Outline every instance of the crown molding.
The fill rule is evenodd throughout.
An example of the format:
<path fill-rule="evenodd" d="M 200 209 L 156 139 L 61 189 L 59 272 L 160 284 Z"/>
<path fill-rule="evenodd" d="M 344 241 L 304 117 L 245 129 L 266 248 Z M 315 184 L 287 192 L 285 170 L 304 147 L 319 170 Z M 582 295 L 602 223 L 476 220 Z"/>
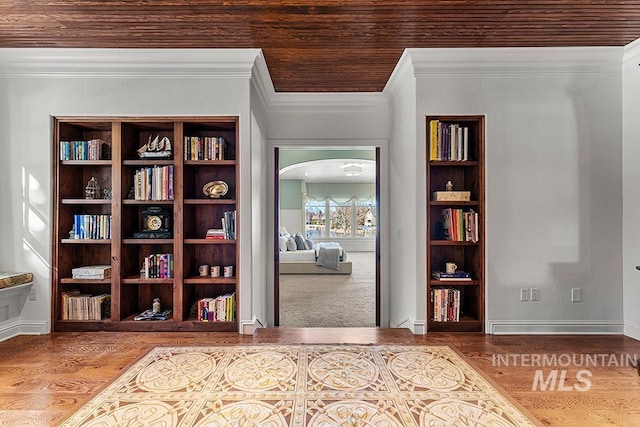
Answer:
<path fill-rule="evenodd" d="M 382 93 L 376 92 L 368 92 L 358 93 L 346 92 L 344 93 L 274 93 L 270 99 L 268 107 L 270 113 L 303 113 L 315 112 L 319 113 L 328 112 L 355 112 L 388 111 L 389 107 L 387 99 Z"/>
<path fill-rule="evenodd" d="M 269 106 L 271 101 L 275 94 L 274 86 L 262 51 L 256 56 L 253 68 L 253 76 L 251 80 L 251 83 L 255 89 L 261 102 L 266 109 Z"/>
<path fill-rule="evenodd" d="M 85 49 L 63 48 L 38 48 L 28 49 L 1 48 L 0 53 L 0 74 L 27 77 L 47 77 L 66 78 L 89 77 L 130 77 L 213 78 L 250 78 L 256 58 L 261 55 L 261 49 Z"/>
<path fill-rule="evenodd" d="M 469 48 L 451 49 L 445 48 L 423 49 L 407 49 L 406 54 L 411 60 L 416 78 L 495 77 L 502 78 L 506 77 L 537 76 L 620 74 L 623 51 L 623 47 L 574 47 L 546 48 L 526 47 L 524 48 Z"/>
<path fill-rule="evenodd" d="M 400 91 L 404 84 L 411 79 L 416 77 L 414 71 L 414 66 L 410 55 L 407 49 L 405 49 L 391 75 L 383 89 L 383 93 L 387 96 L 389 100 L 393 99 Z"/>
<path fill-rule="evenodd" d="M 636 67 L 640 64 L 637 63 L 640 62 L 640 38 L 624 46 L 623 63 L 625 67 L 630 66 Z"/>

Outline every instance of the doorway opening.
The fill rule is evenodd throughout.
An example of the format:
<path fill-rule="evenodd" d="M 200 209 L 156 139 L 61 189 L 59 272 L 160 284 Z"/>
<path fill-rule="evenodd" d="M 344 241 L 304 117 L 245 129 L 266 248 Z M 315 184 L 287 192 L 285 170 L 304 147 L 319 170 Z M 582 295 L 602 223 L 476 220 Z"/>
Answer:
<path fill-rule="evenodd" d="M 379 177 L 379 147 L 323 147 L 322 149 L 302 148 L 275 148 L 275 211 L 274 326 L 293 327 L 374 327 L 380 325 L 380 265 L 379 230 L 380 210 L 378 204 L 380 192 Z"/>

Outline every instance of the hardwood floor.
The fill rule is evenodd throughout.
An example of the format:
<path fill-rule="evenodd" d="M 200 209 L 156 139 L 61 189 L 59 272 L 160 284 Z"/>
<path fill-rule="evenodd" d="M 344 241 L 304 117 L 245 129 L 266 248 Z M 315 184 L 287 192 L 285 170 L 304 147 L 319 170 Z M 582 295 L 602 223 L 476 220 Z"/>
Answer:
<path fill-rule="evenodd" d="M 640 426 L 640 378 L 635 368 L 628 364 L 627 356 L 640 356 L 640 342 L 623 336 L 496 336 L 477 334 L 430 333 L 425 336 L 415 336 L 402 329 L 351 328 L 335 329 L 296 329 L 280 328 L 259 330 L 255 336 L 244 336 L 233 333 L 58 333 L 42 336 L 20 336 L 0 343 L 0 426 L 53 426 L 59 423 L 117 377 L 129 366 L 155 346 L 273 343 L 349 343 L 373 344 L 407 343 L 450 346 L 456 349 L 489 378 L 546 425 L 561 426 Z M 556 361 L 552 366 L 536 366 L 535 355 L 546 355 L 547 362 Z M 561 391 L 562 370 L 566 371 L 565 391 Z M 532 390 L 537 370 L 541 371 L 539 379 L 536 390 Z M 592 376 L 578 374 L 579 370 L 587 370 Z M 555 369 L 556 382 L 550 380 Z"/>

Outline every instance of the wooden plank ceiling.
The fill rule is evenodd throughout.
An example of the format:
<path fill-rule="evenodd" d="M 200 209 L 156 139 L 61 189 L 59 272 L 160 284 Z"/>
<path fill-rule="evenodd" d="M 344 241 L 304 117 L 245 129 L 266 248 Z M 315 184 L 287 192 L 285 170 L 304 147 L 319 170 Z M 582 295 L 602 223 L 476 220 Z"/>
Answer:
<path fill-rule="evenodd" d="M 341 0 L 316 0 L 294 1 L 256 0 L 221 1 L 217 0 L 6 0 L 0 2 L 0 47 L 201 48 L 262 48 L 276 89 L 282 92 L 312 92 L 381 91 L 405 48 L 459 47 L 572 46 L 623 46 L 640 37 L 640 1 L 590 0 L 523 0 L 510 2 L 498 0 Z"/>

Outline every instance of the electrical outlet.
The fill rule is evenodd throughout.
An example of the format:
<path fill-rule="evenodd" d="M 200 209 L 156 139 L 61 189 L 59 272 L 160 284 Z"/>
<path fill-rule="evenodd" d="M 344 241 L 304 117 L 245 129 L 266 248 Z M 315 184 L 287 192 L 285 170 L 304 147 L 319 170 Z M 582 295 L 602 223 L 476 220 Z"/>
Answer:
<path fill-rule="evenodd" d="M 35 287 L 31 287 L 29 293 L 29 295 L 28 299 L 33 301 L 37 299 L 36 290 L 36 288 Z"/>
<path fill-rule="evenodd" d="M 520 296 L 520 300 L 523 301 L 529 301 L 530 297 L 530 294 L 529 289 L 525 288 L 521 288 L 520 291 L 521 291 Z"/>
<path fill-rule="evenodd" d="M 537 288 L 530 288 L 531 301 L 539 301 L 539 289 Z"/>
<path fill-rule="evenodd" d="M 571 301 L 574 302 L 580 302 L 581 300 L 581 288 L 572 288 L 571 291 Z"/>

